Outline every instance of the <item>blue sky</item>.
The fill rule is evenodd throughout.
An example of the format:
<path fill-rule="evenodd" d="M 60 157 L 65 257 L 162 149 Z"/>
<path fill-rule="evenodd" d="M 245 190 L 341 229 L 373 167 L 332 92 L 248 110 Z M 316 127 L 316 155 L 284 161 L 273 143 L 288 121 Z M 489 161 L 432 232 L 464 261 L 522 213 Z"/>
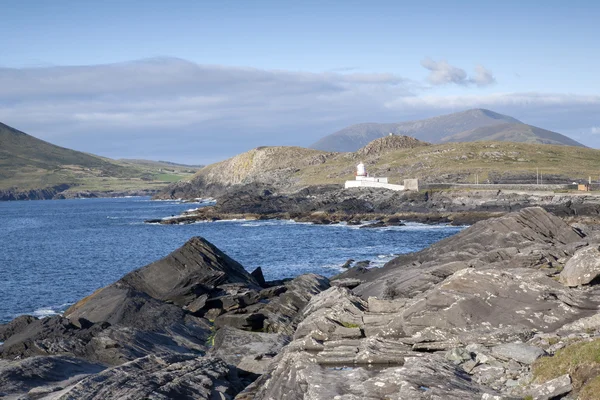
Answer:
<path fill-rule="evenodd" d="M 503 112 L 537 126 L 559 131 L 593 147 L 600 147 L 600 6 L 595 1 L 477 1 L 342 1 L 337 2 L 225 1 L 97 1 L 3 1 L 0 33 L 0 121 L 57 144 L 113 157 L 140 157 L 199 163 L 215 161 L 260 145 L 306 145 L 351 123 L 401 121 L 477 107 Z"/>

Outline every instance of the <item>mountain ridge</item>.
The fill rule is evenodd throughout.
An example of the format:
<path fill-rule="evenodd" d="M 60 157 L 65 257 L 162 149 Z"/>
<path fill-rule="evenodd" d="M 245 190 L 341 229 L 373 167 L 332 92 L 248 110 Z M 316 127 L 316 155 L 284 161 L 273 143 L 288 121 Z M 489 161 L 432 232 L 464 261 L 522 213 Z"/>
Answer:
<path fill-rule="evenodd" d="M 546 130 L 526 124 L 515 118 L 485 109 L 471 109 L 465 111 L 437 116 L 425 119 L 393 123 L 362 123 L 349 126 L 322 138 L 308 147 L 325 151 L 352 152 L 357 150 L 377 138 L 385 136 L 390 133 L 410 136 L 422 141 L 433 143 L 443 143 L 449 141 L 493 140 L 531 142 L 571 145 L 585 147 L 580 143 L 559 133 Z M 513 140 L 507 140 L 502 138 L 501 132 L 505 124 L 511 124 L 514 131 L 520 129 L 519 135 L 513 135 Z M 487 128 L 488 136 L 478 135 L 477 139 L 461 134 L 482 128 Z M 549 132 L 544 136 L 552 136 L 550 143 L 537 136 L 540 131 Z M 493 131 L 493 127 L 497 127 L 497 131 Z M 495 135 L 501 139 L 494 138 Z"/>

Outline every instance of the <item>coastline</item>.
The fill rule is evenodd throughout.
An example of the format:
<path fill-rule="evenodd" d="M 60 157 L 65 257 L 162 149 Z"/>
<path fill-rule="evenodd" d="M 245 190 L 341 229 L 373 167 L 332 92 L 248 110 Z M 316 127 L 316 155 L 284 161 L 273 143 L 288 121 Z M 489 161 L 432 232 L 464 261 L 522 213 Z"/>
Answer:
<path fill-rule="evenodd" d="M 5 393 L 51 399 L 93 398 L 99 389 L 105 397 L 144 397 L 154 393 L 181 398 L 272 399 L 291 393 L 297 398 L 352 395 L 382 399 L 392 393 L 399 399 L 425 398 L 421 393 L 446 399 L 547 398 L 585 391 L 586 381 L 575 373 L 542 376 L 544 364 L 561 362 L 570 349 L 600 344 L 600 285 L 595 284 L 600 271 L 589 263 L 599 257 L 600 231 L 597 226 L 570 225 L 539 207 L 530 207 L 480 222 L 419 252 L 398 256 L 379 269 L 357 264 L 331 279 L 312 274 L 266 282 L 260 267 L 250 273 L 205 239 L 195 237 L 166 257 L 137 270 L 75 303 L 62 315 L 39 319 L 26 315 L 0 326 L 0 376 L 7 377 L 1 388 Z M 22 374 L 40 376 L 36 382 L 22 383 Z M 171 378 L 164 384 L 155 384 L 167 371 Z M 593 361 L 586 367 L 598 372 L 600 363 Z"/>

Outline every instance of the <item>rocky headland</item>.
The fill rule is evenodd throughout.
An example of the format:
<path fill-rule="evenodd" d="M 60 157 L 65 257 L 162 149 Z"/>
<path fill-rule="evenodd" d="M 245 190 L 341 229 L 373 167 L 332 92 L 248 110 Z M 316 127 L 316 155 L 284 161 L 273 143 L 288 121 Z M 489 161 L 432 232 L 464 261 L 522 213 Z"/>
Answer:
<path fill-rule="evenodd" d="M 0 393 L 7 398 L 34 399 L 95 399 L 118 398 L 187 399 L 517 399 L 596 399 L 600 382 L 600 232 L 596 225 L 572 224 L 536 206 L 476 223 L 456 235 L 419 252 L 399 256 L 380 269 L 355 266 L 331 280 L 314 274 L 267 283 L 259 269 L 250 273 L 206 240 L 196 237 L 165 258 L 134 271 L 76 303 L 62 315 L 41 319 L 23 315 L 0 327 Z"/>
<path fill-rule="evenodd" d="M 181 215 L 146 221 L 150 223 L 171 224 L 184 224 L 207 221 L 238 219 L 258 220 L 265 219 L 279 219 L 320 224 L 333 224 L 338 223 L 359 224 L 369 221 L 375 226 L 399 225 L 406 222 L 437 223 L 448 223 L 456 225 L 468 225 L 487 218 L 499 216 L 533 206 L 538 206 L 572 222 L 578 221 L 593 222 L 598 220 L 600 211 L 600 194 L 594 192 L 564 193 L 540 191 L 472 189 L 430 190 L 396 192 L 384 189 L 368 188 L 341 189 L 336 185 L 311 186 L 289 194 L 270 186 L 249 184 L 235 186 L 216 196 L 216 204 L 188 211 Z"/>

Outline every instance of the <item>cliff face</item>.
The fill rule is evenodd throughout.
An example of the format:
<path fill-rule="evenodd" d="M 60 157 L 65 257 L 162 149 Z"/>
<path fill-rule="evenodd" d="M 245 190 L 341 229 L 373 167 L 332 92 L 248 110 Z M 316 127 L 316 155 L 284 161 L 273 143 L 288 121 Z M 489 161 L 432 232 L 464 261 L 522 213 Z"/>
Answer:
<path fill-rule="evenodd" d="M 40 189 L 21 190 L 12 188 L 13 189 L 0 189 L 0 201 L 27 200 L 47 200 L 52 199 L 60 193 L 68 189 L 71 186 L 65 184 L 52 187 Z"/>

